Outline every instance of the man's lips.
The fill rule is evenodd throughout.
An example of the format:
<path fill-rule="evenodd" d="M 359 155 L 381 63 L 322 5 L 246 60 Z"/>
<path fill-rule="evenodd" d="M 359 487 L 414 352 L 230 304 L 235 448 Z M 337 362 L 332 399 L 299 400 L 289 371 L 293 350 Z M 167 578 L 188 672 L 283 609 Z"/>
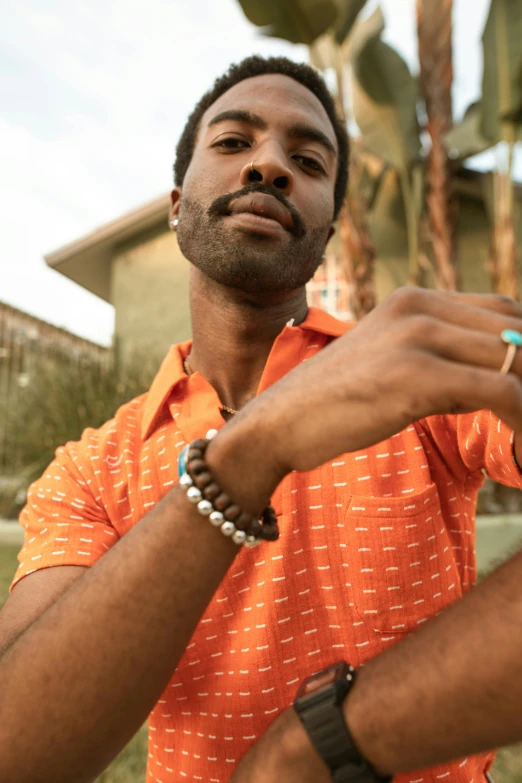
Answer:
<path fill-rule="evenodd" d="M 294 227 L 293 221 L 289 211 L 278 201 L 274 197 L 260 193 L 252 193 L 241 197 L 232 201 L 229 206 L 229 215 L 236 215 L 245 213 L 276 221 L 287 231 L 292 231 Z"/>

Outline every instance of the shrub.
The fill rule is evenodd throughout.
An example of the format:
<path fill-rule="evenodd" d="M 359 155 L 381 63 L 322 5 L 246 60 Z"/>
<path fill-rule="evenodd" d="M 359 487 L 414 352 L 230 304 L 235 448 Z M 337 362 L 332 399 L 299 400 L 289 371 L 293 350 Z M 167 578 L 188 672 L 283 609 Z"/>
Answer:
<path fill-rule="evenodd" d="M 38 478 L 53 458 L 56 448 L 71 440 L 78 440 L 86 427 L 98 427 L 111 418 L 121 405 L 147 390 L 157 369 L 147 357 L 139 357 L 124 365 L 119 361 L 117 353 L 113 351 L 104 362 L 84 358 L 50 358 L 46 356 L 33 361 L 26 383 L 20 390 L 15 401 L 8 404 L 0 400 L 0 416 L 4 421 L 4 465 L 0 485 L 0 516 L 15 516 L 25 501 L 25 491 L 31 482 Z"/>

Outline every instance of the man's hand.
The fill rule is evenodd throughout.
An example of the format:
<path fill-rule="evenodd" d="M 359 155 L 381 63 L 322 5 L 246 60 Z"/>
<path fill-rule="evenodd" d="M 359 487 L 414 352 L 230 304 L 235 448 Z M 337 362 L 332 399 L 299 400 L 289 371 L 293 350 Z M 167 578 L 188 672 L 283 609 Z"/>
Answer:
<path fill-rule="evenodd" d="M 522 330 L 522 309 L 515 301 L 503 296 L 444 293 L 411 287 L 398 290 L 352 329 L 308 361 L 302 363 L 277 383 L 250 402 L 219 434 L 209 449 L 208 455 L 225 490 L 234 488 L 234 500 L 253 511 L 261 509 L 281 479 L 292 470 L 311 470 L 343 453 L 356 451 L 383 441 L 415 421 L 429 415 L 490 409 L 517 432 L 522 432 L 522 352 L 518 352 L 509 374 L 500 373 L 507 349 L 500 336 L 504 329 Z M 237 476 L 237 452 L 244 456 Z M 245 476 L 244 490 L 238 493 L 237 486 Z"/>
<path fill-rule="evenodd" d="M 331 777 L 328 769 L 314 748 L 294 709 L 291 707 L 281 713 L 264 734 L 243 758 L 230 779 L 230 783 L 311 783 L 331 783 Z"/>

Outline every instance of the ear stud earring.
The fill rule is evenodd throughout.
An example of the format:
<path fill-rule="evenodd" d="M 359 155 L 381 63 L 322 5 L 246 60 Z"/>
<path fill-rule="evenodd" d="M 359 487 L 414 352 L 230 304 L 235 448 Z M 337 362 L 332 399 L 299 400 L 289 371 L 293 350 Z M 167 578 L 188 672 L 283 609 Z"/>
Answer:
<path fill-rule="evenodd" d="M 179 219 L 176 218 L 172 220 L 171 219 L 170 224 L 171 228 L 173 229 L 177 228 L 177 227 L 179 223 Z"/>

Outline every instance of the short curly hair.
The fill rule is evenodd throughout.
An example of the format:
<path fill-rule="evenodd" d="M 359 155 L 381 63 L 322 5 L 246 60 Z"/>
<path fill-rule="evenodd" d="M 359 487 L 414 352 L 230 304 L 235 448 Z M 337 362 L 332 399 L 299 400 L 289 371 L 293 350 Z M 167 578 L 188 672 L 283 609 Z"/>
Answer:
<path fill-rule="evenodd" d="M 338 144 L 338 160 L 337 175 L 334 190 L 334 220 L 338 215 L 346 195 L 348 176 L 349 150 L 349 140 L 346 128 L 337 115 L 333 99 L 323 79 L 317 71 L 309 65 L 296 63 L 284 57 L 275 57 L 265 58 L 257 55 L 253 55 L 229 67 L 228 71 L 217 79 L 211 89 L 205 93 L 190 114 L 176 148 L 176 159 L 173 167 L 175 186 L 182 185 L 192 157 L 201 118 L 207 109 L 222 95 L 239 82 L 252 77 L 269 74 L 280 74 L 290 77 L 310 90 L 322 104 L 332 124 Z"/>

